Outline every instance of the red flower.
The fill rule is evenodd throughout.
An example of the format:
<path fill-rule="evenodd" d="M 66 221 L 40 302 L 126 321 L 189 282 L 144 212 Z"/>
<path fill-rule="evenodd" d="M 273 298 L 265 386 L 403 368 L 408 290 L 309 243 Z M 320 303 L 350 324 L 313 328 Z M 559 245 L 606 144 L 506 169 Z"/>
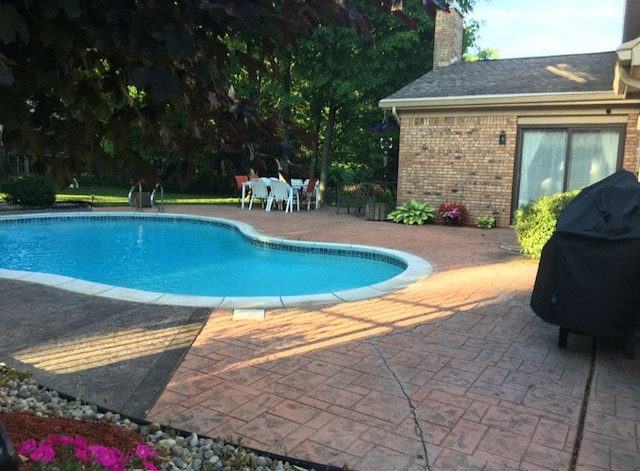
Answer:
<path fill-rule="evenodd" d="M 450 204 L 442 203 L 438 208 L 438 215 L 446 222 L 453 222 L 457 224 L 463 224 L 468 218 L 468 212 L 465 204 L 455 203 Z"/>

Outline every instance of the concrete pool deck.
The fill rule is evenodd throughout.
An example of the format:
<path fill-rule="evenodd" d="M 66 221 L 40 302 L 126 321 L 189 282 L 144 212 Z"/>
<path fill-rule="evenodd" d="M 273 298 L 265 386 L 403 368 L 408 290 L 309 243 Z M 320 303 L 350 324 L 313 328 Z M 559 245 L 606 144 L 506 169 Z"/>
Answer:
<path fill-rule="evenodd" d="M 400 291 L 379 298 L 325 306 L 267 309 L 265 320 L 233 320 L 231 309 L 206 310 L 137 304 L 76 294 L 18 281 L 0 280 L 1 319 L 0 359 L 10 365 L 33 369 L 42 383 L 72 394 L 79 389 L 123 411 L 149 410 L 145 418 L 206 435 L 239 438 L 248 446 L 300 459 L 361 471 L 468 470 L 621 470 L 640 469 L 640 360 L 624 359 L 620 342 L 599 341 L 594 355 L 591 338 L 570 335 L 567 350 L 557 348 L 558 329 L 538 319 L 528 305 L 538 265 L 514 253 L 515 235 L 511 229 L 489 230 L 435 226 L 410 226 L 368 221 L 352 215 L 336 214 L 335 208 L 289 214 L 213 206 L 169 206 L 166 211 L 241 220 L 268 234 L 285 238 L 374 245 L 408 252 L 427 259 L 434 267 L 433 275 Z M 52 352 L 57 352 L 66 369 L 55 369 Z M 65 317 L 52 323 L 53 315 Z"/>

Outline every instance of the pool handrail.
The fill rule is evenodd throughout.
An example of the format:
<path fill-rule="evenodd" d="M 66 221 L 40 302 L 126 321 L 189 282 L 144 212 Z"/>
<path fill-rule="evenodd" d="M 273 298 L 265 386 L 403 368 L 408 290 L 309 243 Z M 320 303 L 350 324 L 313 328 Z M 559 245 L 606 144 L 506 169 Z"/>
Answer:
<path fill-rule="evenodd" d="M 156 208 L 156 200 L 155 202 L 157 190 L 160 190 L 161 199 L 161 203 L 160 207 L 157 208 L 159 213 L 160 212 L 164 212 L 164 191 L 162 185 L 159 183 L 157 183 L 154 189 L 151 194 L 150 199 L 150 203 L 152 208 Z"/>
<path fill-rule="evenodd" d="M 128 202 L 131 207 L 135 207 L 137 211 L 143 211 L 145 201 L 143 201 L 143 195 L 149 195 L 149 206 L 158 210 L 158 212 L 164 212 L 164 191 L 161 184 L 157 183 L 154 189 L 150 194 L 142 191 L 142 183 L 138 182 L 131 187 L 128 194 Z M 156 196 L 157 190 L 160 190 L 160 207 L 157 207 L 156 202 Z M 135 199 L 136 188 L 139 196 L 137 202 Z"/>

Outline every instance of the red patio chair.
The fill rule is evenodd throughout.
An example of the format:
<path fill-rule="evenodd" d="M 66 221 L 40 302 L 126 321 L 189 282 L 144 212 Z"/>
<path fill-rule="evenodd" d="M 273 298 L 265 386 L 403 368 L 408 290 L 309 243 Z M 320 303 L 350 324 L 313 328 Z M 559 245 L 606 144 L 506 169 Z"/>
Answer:
<path fill-rule="evenodd" d="M 234 176 L 239 194 L 239 206 L 242 202 L 241 200 L 242 196 L 242 190 L 243 184 L 249 181 L 249 180 L 248 176 L 244 175 L 236 175 Z"/>
<path fill-rule="evenodd" d="M 309 210 L 313 201 L 315 205 L 315 209 L 318 210 L 319 208 L 319 201 L 318 197 L 319 189 L 319 182 L 317 178 L 312 178 L 308 180 L 306 187 L 303 192 L 301 192 L 302 201 L 304 202 L 306 199 L 307 205 L 307 210 Z"/>

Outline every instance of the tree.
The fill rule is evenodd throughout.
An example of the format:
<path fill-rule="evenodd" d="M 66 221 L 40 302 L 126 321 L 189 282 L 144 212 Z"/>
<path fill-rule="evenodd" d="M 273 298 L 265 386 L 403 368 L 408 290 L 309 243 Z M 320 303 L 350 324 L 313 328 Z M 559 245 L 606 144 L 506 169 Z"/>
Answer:
<path fill-rule="evenodd" d="M 322 146 L 321 165 L 321 189 L 328 188 L 328 170 L 330 161 L 356 163 L 371 170 L 380 169 L 378 177 L 382 178 L 382 154 L 378 140 L 380 136 L 370 131 L 382 118 L 376 102 L 429 71 L 432 63 L 434 22 L 423 2 L 403 2 L 403 8 L 390 14 L 391 2 L 387 2 L 382 10 L 376 9 L 370 2 L 357 1 L 358 8 L 365 13 L 371 24 L 371 37 L 366 39 L 349 28 L 341 25 L 321 26 L 315 34 L 301 41 L 302 45 L 294 60 L 296 64 L 294 82 L 307 102 L 305 109 L 314 120 L 309 127 L 315 131 L 316 148 Z M 469 11 L 473 5 L 473 1 L 461 2 L 460 8 Z M 397 129 L 390 134 L 397 140 Z"/>
<path fill-rule="evenodd" d="M 230 85 L 226 70 L 231 53 L 250 71 L 263 69 L 264 63 L 241 51 L 229 49 L 230 38 L 240 38 L 260 46 L 265 51 L 275 51 L 296 43 L 299 37 L 310 34 L 321 22 L 345 22 L 366 34 L 367 22 L 356 10 L 340 3 L 317 0 L 299 2 L 255 0 L 251 2 L 207 1 L 156 2 L 152 0 L 34 0 L 27 2 L 0 2 L 0 43 L 2 47 L 0 75 L 0 121 L 5 125 L 4 142 L 22 153 L 30 153 L 57 174 L 60 180 L 69 179 L 70 173 L 95 164 L 102 171 L 121 172 L 131 168 L 132 175 L 154 171 L 139 155 L 146 146 L 163 147 L 168 155 L 175 154 L 189 162 L 193 155 L 212 145 L 239 151 L 236 146 L 248 129 L 267 135 L 273 133 L 275 119 L 259 119 L 256 111 L 228 94 Z"/>
<path fill-rule="evenodd" d="M 463 48 L 466 52 L 463 56 L 464 61 L 492 60 L 498 58 L 498 51 L 493 49 L 479 49 L 475 47 L 479 33 L 480 27 L 480 23 L 476 21 L 471 21 L 466 24 Z"/>
<path fill-rule="evenodd" d="M 134 178 L 173 177 L 187 185 L 194 176 L 199 159 L 214 155 L 226 157 L 229 162 L 261 159 L 261 144 L 285 150 L 290 139 L 308 143 L 309 129 L 319 129 L 331 102 L 336 125 L 330 136 L 348 136 L 367 121 L 376 101 L 400 82 L 380 80 L 372 71 L 372 45 L 380 44 L 380 23 L 389 22 L 397 32 L 406 31 L 410 10 L 423 11 L 420 1 L 405 2 L 407 12 L 390 17 L 391 1 L 359 0 L 352 3 L 327 0 L 290 1 L 255 0 L 244 2 L 201 0 L 158 2 L 151 0 L 36 0 L 17 2 L 0 0 L 0 121 L 4 126 L 4 140 L 8 147 L 32 155 L 42 170 L 55 175 L 60 185 L 67 184 L 73 174 L 90 170 Z M 300 73 L 304 38 L 335 38 L 346 50 L 359 51 L 349 80 L 332 80 L 329 74 L 313 78 Z M 307 103 L 306 111 L 299 114 L 291 104 Z M 396 52 L 405 60 L 408 56 L 398 44 Z M 362 83 L 354 87 L 353 77 L 360 75 Z M 356 116 L 357 127 L 344 124 Z M 333 47 L 326 43 L 318 43 L 318 47 Z"/>

